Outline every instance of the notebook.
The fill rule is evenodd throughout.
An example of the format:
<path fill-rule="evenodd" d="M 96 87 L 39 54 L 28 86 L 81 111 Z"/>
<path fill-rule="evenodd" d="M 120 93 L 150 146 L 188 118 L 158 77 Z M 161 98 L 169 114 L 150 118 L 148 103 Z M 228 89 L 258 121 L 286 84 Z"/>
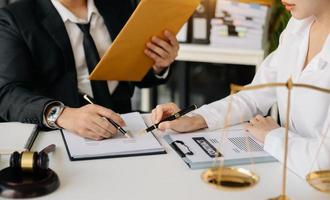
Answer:
<path fill-rule="evenodd" d="M 0 123 L 0 169 L 1 169 L 8 166 L 8 162 L 10 158 L 10 155 L 15 151 L 21 152 L 26 150 L 26 149 L 32 145 L 37 136 L 37 125 L 33 124 L 27 124 L 15 122 L 8 122 L 4 123 Z"/>
<path fill-rule="evenodd" d="M 5 123 L 0 123 L 0 154 L 4 153 L 8 154 L 14 151 L 24 151 L 27 146 L 27 142 L 29 141 L 33 142 L 33 139 L 34 141 L 36 135 L 32 134 L 36 132 L 37 126 L 36 124 L 28 124 L 16 122 L 7 122 Z"/>
<path fill-rule="evenodd" d="M 98 141 L 87 139 L 62 129 L 62 134 L 69 157 L 71 161 L 91 159 L 110 158 L 119 157 L 136 156 L 147 155 L 162 154 L 166 153 L 165 149 L 164 149 L 155 136 L 151 133 L 141 134 L 140 131 L 146 128 L 146 126 L 142 117 L 139 112 L 130 113 L 121 115 L 125 122 L 127 126 L 123 127 L 133 138 L 127 138 L 120 133 L 118 133 L 115 137 Z"/>
<path fill-rule="evenodd" d="M 225 130 L 207 131 L 185 134 L 166 135 L 164 138 L 183 160 L 191 169 L 200 169 L 214 167 L 220 165 L 220 159 L 215 160 L 215 156 L 220 156 L 223 160 L 224 166 L 245 165 L 244 164 L 268 162 L 274 162 L 277 160 L 263 150 L 263 144 L 262 144 L 255 140 L 246 133 L 244 129 L 244 125 L 239 125 Z"/>

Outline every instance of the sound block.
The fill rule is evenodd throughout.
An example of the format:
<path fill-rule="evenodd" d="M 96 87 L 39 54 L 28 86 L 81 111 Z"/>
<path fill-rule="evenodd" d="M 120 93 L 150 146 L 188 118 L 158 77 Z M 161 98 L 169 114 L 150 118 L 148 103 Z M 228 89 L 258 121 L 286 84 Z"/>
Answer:
<path fill-rule="evenodd" d="M 31 173 L 27 172 L 23 172 L 13 168 L 9 167 L 0 171 L 0 196 L 8 198 L 29 198 L 38 197 L 49 194 L 54 191 L 59 187 L 60 183 L 59 179 L 57 175 L 54 171 L 50 169 L 44 170 L 39 170 Z"/>

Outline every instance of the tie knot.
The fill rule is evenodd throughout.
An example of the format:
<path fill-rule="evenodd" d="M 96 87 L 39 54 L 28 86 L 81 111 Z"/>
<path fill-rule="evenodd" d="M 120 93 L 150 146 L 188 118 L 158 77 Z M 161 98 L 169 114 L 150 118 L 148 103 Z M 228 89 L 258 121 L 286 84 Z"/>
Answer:
<path fill-rule="evenodd" d="M 90 23 L 84 24 L 78 24 L 80 23 L 77 24 L 78 26 L 84 34 L 89 34 L 90 28 Z"/>

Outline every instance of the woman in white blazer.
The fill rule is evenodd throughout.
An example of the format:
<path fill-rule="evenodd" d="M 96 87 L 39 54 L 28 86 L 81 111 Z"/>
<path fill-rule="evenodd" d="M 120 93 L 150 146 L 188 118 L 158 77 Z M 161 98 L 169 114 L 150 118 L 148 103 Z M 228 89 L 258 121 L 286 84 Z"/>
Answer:
<path fill-rule="evenodd" d="M 330 0 L 286 0 L 283 3 L 293 16 L 280 38 L 279 48 L 266 58 L 257 72 L 251 85 L 261 84 L 273 82 L 286 82 L 291 76 L 294 83 L 303 83 L 330 89 Z M 330 134 L 327 130 L 330 125 L 330 95 L 316 91 L 295 87 L 292 91 L 289 139 L 288 166 L 298 174 L 303 177 L 312 169 L 330 169 Z M 264 150 L 282 162 L 283 158 L 285 131 L 284 127 L 286 112 L 287 88 L 270 88 L 252 91 L 243 91 L 233 96 L 232 109 L 232 115 L 230 121 L 232 125 L 239 123 L 242 118 L 250 123 L 245 128 L 252 136 L 264 144 Z M 159 129 L 172 129 L 179 132 L 188 132 L 204 128 L 213 129 L 223 128 L 225 117 L 227 112 L 229 97 L 201 107 L 191 116 L 181 118 L 177 120 L 160 124 Z M 155 123 L 180 109 L 174 104 L 170 103 L 157 106 L 152 113 L 152 118 Z M 274 103 L 278 103 L 281 127 L 270 117 L 264 117 Z M 313 168 L 310 168 L 324 134 L 327 134 L 322 148 Z"/>

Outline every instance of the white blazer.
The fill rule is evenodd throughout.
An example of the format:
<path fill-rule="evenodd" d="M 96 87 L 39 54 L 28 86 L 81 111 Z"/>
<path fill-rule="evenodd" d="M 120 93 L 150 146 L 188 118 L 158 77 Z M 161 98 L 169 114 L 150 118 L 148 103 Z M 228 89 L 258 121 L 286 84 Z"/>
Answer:
<path fill-rule="evenodd" d="M 330 124 L 330 95 L 319 92 L 301 88 L 294 88 L 292 92 L 289 141 L 288 167 L 299 175 L 303 177 L 312 170 L 323 169 L 330 169 L 330 133 L 326 130 Z M 266 58 L 257 72 L 251 85 L 275 82 L 286 82 L 291 76 L 295 83 L 304 83 L 326 88 L 330 88 L 330 34 L 320 53 L 316 55 L 306 68 L 302 70 L 307 53 L 310 27 L 314 20 L 312 17 L 302 20 L 291 19 L 281 36 L 278 49 L 271 54 Z M 283 128 L 286 116 L 287 96 L 287 88 L 282 88 L 273 88 L 250 91 L 243 91 L 233 96 L 232 109 L 232 113 L 230 123 L 233 125 L 239 123 L 241 119 L 248 121 L 257 114 L 266 115 L 269 110 L 274 103 L 278 104 L 280 119 L 282 127 L 272 131 L 266 136 L 264 149 L 278 160 L 283 161 L 284 143 L 285 128 Z M 201 107 L 194 113 L 202 115 L 210 129 L 222 128 L 224 124 L 225 116 L 227 112 L 229 97 Z M 316 155 L 323 134 L 327 134 L 325 141 L 318 156 L 314 166 L 310 166 Z"/>

